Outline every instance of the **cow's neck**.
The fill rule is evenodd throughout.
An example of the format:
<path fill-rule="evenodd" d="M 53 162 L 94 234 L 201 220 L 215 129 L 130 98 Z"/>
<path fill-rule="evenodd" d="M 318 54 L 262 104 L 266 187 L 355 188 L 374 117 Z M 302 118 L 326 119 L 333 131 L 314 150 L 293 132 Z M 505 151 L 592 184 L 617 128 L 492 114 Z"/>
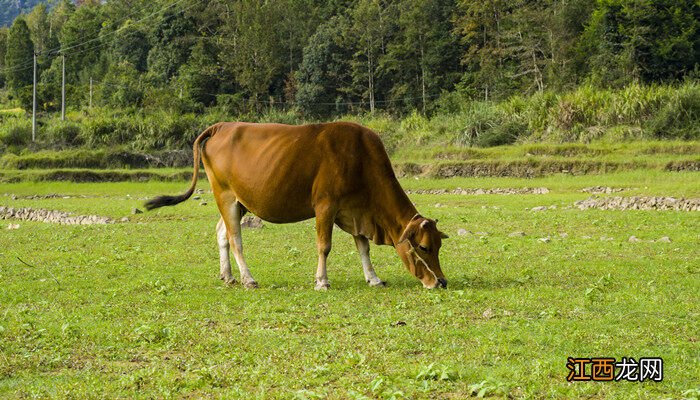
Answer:
<path fill-rule="evenodd" d="M 395 246 L 398 242 L 405 228 L 411 220 L 417 213 L 416 209 L 397 181 L 382 186 L 384 192 L 380 204 L 377 208 L 381 210 L 380 214 L 383 218 L 379 218 L 381 227 L 391 240 L 392 243 L 387 243 Z"/>

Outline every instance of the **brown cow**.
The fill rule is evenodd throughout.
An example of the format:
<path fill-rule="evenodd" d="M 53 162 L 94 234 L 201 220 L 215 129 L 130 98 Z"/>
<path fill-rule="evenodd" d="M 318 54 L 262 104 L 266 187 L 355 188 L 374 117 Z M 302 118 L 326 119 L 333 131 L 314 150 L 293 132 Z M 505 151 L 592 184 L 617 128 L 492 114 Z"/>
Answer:
<path fill-rule="evenodd" d="M 445 234 L 438 230 L 435 221 L 420 216 L 396 179 L 386 152 L 378 136 L 369 129 L 353 123 L 335 122 L 331 123 L 299 126 L 275 124 L 219 123 L 206 129 L 194 142 L 194 172 L 190 188 L 182 195 L 157 197 L 145 203 L 147 210 L 178 204 L 193 195 L 198 175 L 200 154 L 222 218 L 217 228 L 221 254 L 221 278 L 228 282 L 233 282 L 226 241 L 233 249 L 234 257 L 239 267 L 242 284 L 247 287 L 257 287 L 243 256 L 240 221 L 247 210 L 271 223 L 290 223 L 316 217 L 318 265 L 315 277 L 316 290 L 329 288 L 326 270 L 326 260 L 331 248 L 331 237 L 334 223 L 353 236 L 360 255 L 366 280 L 372 286 L 385 285 L 376 275 L 369 259 L 369 238 L 376 243 L 394 246 L 407 268 L 427 288 L 446 287 L 447 282 L 441 270 L 438 255 Z"/>

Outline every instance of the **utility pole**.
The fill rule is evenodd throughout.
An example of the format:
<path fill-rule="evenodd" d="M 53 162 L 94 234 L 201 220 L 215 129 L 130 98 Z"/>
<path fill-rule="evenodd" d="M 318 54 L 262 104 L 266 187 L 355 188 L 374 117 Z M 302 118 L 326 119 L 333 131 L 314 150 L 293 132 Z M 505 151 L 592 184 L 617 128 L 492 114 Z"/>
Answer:
<path fill-rule="evenodd" d="M 63 121 L 65 121 L 65 97 L 66 99 L 65 92 L 65 54 L 62 54 L 62 88 L 61 119 Z"/>
<path fill-rule="evenodd" d="M 37 100 L 36 95 L 37 73 L 37 54 L 38 53 L 34 52 L 33 59 L 33 98 L 32 121 L 32 142 L 36 142 L 36 112 Z"/>

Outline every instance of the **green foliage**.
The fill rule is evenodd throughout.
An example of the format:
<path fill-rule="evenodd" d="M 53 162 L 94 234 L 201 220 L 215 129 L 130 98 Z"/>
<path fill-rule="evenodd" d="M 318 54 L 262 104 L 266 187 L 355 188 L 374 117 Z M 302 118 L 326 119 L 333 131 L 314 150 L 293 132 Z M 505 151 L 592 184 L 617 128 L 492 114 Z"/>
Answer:
<path fill-rule="evenodd" d="M 83 126 L 80 133 L 79 138 L 86 146 L 94 148 L 115 146 L 132 141 L 136 130 L 131 120 L 124 118 L 118 118 L 113 116 L 94 114 L 82 121 Z"/>
<path fill-rule="evenodd" d="M 0 125 L 0 145 L 5 148 L 14 149 L 27 145 L 31 139 L 31 122 L 22 118 L 6 118 Z"/>
<path fill-rule="evenodd" d="M 31 85 L 33 75 L 32 64 L 34 48 L 27 25 L 24 19 L 18 17 L 12 25 L 7 35 L 7 42 L 5 56 L 5 77 L 8 87 L 14 91 L 16 91 L 27 85 Z"/>
<path fill-rule="evenodd" d="M 103 104 L 120 108 L 135 108 L 140 107 L 143 101 L 144 93 L 140 80 L 140 76 L 135 66 L 127 61 L 123 61 L 120 63 L 110 65 L 108 71 L 103 80 L 100 84 L 98 94 L 101 98 Z"/>
<path fill-rule="evenodd" d="M 700 5 L 694 0 L 673 1 L 669 0 L 656 1 L 642 0 L 627 1 L 615 0 L 599 0 L 581 44 L 583 51 L 592 51 L 590 66 L 592 80 L 600 85 L 621 86 L 637 80 L 644 82 L 654 82 L 676 80 L 691 72 L 697 65 L 700 37 Z"/>
<path fill-rule="evenodd" d="M 350 55 L 345 49 L 341 40 L 343 32 L 347 29 L 344 25 L 348 23 L 346 18 L 336 16 L 320 26 L 310 39 L 308 44 L 304 49 L 303 58 L 296 75 L 298 86 L 296 94 L 296 101 L 301 108 L 311 115 L 325 116 L 343 112 L 348 108 L 343 104 L 349 98 L 337 87 L 336 83 L 351 80 L 346 62 Z"/>
<path fill-rule="evenodd" d="M 7 50 L 7 39 L 9 30 L 4 27 L 0 27 L 0 88 L 5 86 L 6 74 L 6 70 L 5 65 L 6 62 L 5 57 Z"/>
<path fill-rule="evenodd" d="M 41 139 L 53 146 L 60 148 L 67 148 L 79 146 L 83 144 L 83 139 L 80 134 L 81 126 L 77 123 L 70 121 L 56 121 L 48 124 Z"/>

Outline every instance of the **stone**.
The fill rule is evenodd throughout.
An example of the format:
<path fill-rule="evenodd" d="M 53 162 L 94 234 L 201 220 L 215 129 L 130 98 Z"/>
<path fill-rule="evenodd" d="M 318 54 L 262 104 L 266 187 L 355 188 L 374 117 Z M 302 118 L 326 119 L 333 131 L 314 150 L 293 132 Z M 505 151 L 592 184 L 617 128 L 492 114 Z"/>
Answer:
<path fill-rule="evenodd" d="M 658 239 L 657 242 L 670 243 L 673 241 L 667 236 L 665 236 Z"/>
<path fill-rule="evenodd" d="M 195 196 L 193 196 L 192 199 L 195 200 L 200 200 L 201 198 L 201 196 L 197 195 Z"/>
<path fill-rule="evenodd" d="M 634 243 L 640 242 L 641 240 L 635 236 L 633 235 L 629 237 L 628 241 Z"/>
<path fill-rule="evenodd" d="M 205 201 L 203 201 L 198 205 L 202 206 L 206 206 L 208 203 Z"/>
<path fill-rule="evenodd" d="M 253 216 L 246 216 L 242 218 L 241 222 L 241 226 L 245 228 L 261 228 L 265 225 L 263 225 L 263 221 L 260 218 Z"/>
<path fill-rule="evenodd" d="M 530 210 L 533 211 L 544 211 L 548 209 L 548 207 L 546 206 L 537 206 L 539 207 L 534 207 Z"/>
<path fill-rule="evenodd" d="M 463 228 L 461 228 L 457 230 L 457 235 L 460 236 L 464 236 L 469 234 L 470 232 Z"/>
<path fill-rule="evenodd" d="M 551 242 L 551 238 L 549 237 L 542 237 L 537 240 L 543 243 L 547 243 Z"/>
<path fill-rule="evenodd" d="M 143 213 L 143 211 L 137 208 L 133 208 L 132 210 L 132 214 L 139 214 Z"/>
<path fill-rule="evenodd" d="M 510 237 L 522 237 L 527 235 L 524 232 L 520 231 L 515 231 L 517 232 L 513 232 L 508 235 Z"/>

